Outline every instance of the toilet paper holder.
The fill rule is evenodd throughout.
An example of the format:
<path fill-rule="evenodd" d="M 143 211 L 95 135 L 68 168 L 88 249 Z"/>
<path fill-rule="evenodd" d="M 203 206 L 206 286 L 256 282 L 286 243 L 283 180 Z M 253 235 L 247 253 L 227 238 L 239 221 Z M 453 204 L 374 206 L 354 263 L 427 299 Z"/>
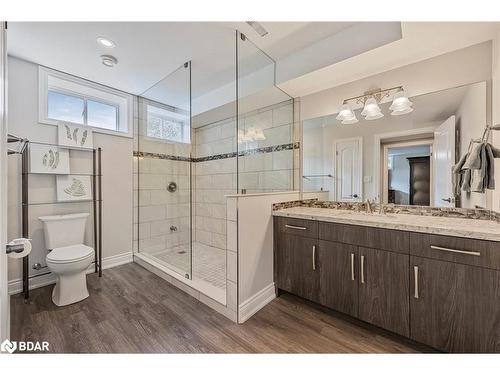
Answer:
<path fill-rule="evenodd" d="M 24 251 L 25 246 L 26 245 L 22 243 L 18 243 L 16 244 L 7 244 L 6 247 L 6 252 L 7 254 L 14 253 L 20 253 Z"/>

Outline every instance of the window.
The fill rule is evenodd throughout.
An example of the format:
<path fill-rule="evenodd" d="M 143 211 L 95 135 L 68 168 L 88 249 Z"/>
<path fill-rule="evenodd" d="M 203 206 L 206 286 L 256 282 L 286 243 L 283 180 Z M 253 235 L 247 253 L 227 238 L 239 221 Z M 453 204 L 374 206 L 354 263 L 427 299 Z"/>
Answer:
<path fill-rule="evenodd" d="M 132 136 L 133 96 L 107 87 L 66 74 L 40 67 L 39 72 L 39 119 L 41 123 L 57 125 L 60 120 L 94 127 L 96 132 Z"/>
<path fill-rule="evenodd" d="M 172 142 L 181 143 L 190 143 L 190 133 L 189 118 L 188 114 L 183 114 L 173 109 L 171 110 L 158 105 L 147 104 L 147 128 L 146 135 L 149 137 L 161 139 Z"/>

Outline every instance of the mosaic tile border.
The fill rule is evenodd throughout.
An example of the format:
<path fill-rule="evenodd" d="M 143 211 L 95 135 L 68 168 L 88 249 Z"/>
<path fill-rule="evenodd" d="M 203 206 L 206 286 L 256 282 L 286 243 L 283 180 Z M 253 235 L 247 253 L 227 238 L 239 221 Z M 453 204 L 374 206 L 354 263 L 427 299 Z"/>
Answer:
<path fill-rule="evenodd" d="M 228 153 L 196 158 L 186 157 L 171 155 L 160 153 L 154 153 L 138 151 L 134 151 L 133 154 L 134 157 L 140 157 L 153 158 L 167 160 L 184 161 L 197 163 L 198 162 L 202 162 L 226 159 L 231 158 L 238 156 L 246 156 L 250 155 L 267 153 L 298 149 L 300 148 L 300 142 L 271 146 L 254 149 Z"/>
<path fill-rule="evenodd" d="M 454 208 L 414 206 L 404 205 L 382 204 L 385 213 L 418 215 L 422 216 L 451 217 L 467 219 L 486 220 L 491 220 L 500 222 L 500 214 L 489 210 L 481 209 Z M 331 201 L 320 201 L 317 199 L 310 199 L 306 200 L 300 200 L 273 204 L 272 211 L 295 207 L 307 207 L 333 209 L 351 210 L 356 211 L 361 210 L 365 210 L 366 203 L 337 202 Z M 380 206 L 379 204 L 373 204 L 373 210 L 378 211 Z"/>
<path fill-rule="evenodd" d="M 167 160 L 184 161 L 190 162 L 192 158 L 188 157 L 177 156 L 159 153 L 154 153 L 138 151 L 133 151 L 133 157 L 152 158 Z"/>

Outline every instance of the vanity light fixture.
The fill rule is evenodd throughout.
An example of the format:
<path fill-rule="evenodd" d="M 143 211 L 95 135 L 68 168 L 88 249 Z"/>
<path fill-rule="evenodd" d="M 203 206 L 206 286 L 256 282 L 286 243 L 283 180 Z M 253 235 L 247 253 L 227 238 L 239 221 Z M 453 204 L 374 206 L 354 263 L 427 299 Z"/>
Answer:
<path fill-rule="evenodd" d="M 115 42 L 109 39 L 103 37 L 99 37 L 96 39 L 98 43 L 107 48 L 113 48 L 116 46 Z"/>
<path fill-rule="evenodd" d="M 390 107 L 389 108 L 392 112 L 391 111 L 391 115 L 401 115 L 409 113 L 413 111 L 413 107 L 412 109 L 413 104 L 406 95 L 404 90 L 402 90 L 394 94 L 393 101 Z"/>
<path fill-rule="evenodd" d="M 390 108 L 392 115 L 401 115 L 409 113 L 413 111 L 412 107 L 413 103 L 409 100 L 402 86 L 398 86 L 387 89 L 377 89 L 365 92 L 363 95 L 345 99 L 336 119 L 340 121 L 343 124 L 353 124 L 359 122 L 353 109 L 359 108 L 363 108 L 361 114 L 368 121 L 382 118 L 384 115 L 379 105 L 379 104 L 392 100 Z"/>
<path fill-rule="evenodd" d="M 351 108 L 349 104 L 343 104 L 336 119 L 340 121 L 341 121 L 342 124 L 354 124 L 358 122 L 359 121 L 356 117 L 356 116 L 354 112 Z"/>
<path fill-rule="evenodd" d="M 366 120 L 375 120 L 383 117 L 384 115 L 381 110 L 378 104 L 376 99 L 374 97 L 370 97 L 372 98 L 367 99 L 365 103 L 364 107 L 361 113 L 361 115 L 365 117 Z"/>
<path fill-rule="evenodd" d="M 107 67 L 114 67 L 118 62 L 118 61 L 114 56 L 108 55 L 102 55 L 101 58 L 101 63 Z"/>

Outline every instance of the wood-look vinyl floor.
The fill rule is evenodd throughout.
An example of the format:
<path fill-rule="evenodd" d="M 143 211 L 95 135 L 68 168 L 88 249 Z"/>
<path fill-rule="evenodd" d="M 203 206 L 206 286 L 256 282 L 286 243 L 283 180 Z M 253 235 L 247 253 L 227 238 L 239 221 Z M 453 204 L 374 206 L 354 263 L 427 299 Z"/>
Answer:
<path fill-rule="evenodd" d="M 284 294 L 270 303 L 244 324 L 236 324 L 137 264 L 131 263 L 104 271 L 101 280 L 94 274 L 88 276 L 90 297 L 79 303 L 64 307 L 57 307 L 51 301 L 52 285 L 31 291 L 30 299 L 26 304 L 21 294 L 11 298 L 11 335 L 13 340 L 50 341 L 50 352 L 67 353 L 412 353 L 425 350 L 413 343 L 288 294 Z"/>

